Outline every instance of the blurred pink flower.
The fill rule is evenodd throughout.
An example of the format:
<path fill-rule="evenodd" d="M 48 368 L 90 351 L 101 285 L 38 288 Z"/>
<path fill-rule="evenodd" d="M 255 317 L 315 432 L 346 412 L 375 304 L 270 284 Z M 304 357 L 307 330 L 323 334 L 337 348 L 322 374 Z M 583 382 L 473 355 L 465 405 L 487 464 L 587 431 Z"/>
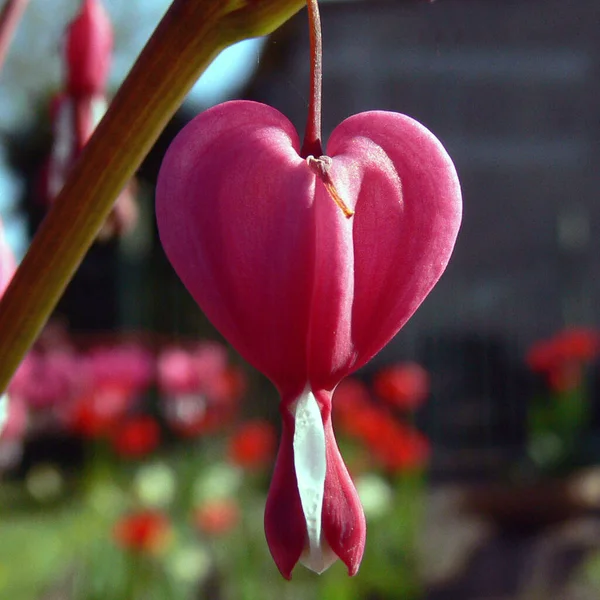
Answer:
<path fill-rule="evenodd" d="M 155 361 L 151 352 L 141 345 L 132 343 L 127 343 L 122 345 L 104 346 L 91 349 L 84 356 L 85 367 L 88 373 L 90 386 L 111 386 L 130 389 L 132 393 L 140 393 L 149 387 L 153 381 L 155 374 Z"/>
<path fill-rule="evenodd" d="M 65 348 L 60 348 L 54 351 L 41 352 L 36 350 L 30 351 L 21 364 L 9 386 L 9 392 L 12 397 L 19 397 L 33 409 L 44 409 L 61 406 L 71 401 L 79 393 L 86 383 L 86 373 L 79 356 L 72 350 Z"/>
<path fill-rule="evenodd" d="M 203 342 L 190 348 L 172 347 L 165 350 L 159 355 L 157 368 L 158 386 L 166 395 L 184 394 L 198 392 L 212 393 L 211 390 L 220 388 L 219 381 L 228 368 L 228 361 L 227 352 L 224 346 L 215 342 Z"/>
<path fill-rule="evenodd" d="M 188 348 L 180 347 L 172 347 L 165 350 L 159 355 L 157 370 L 158 386 L 162 393 L 164 415 L 171 427 L 179 436 L 192 437 L 216 431 L 232 421 L 237 409 L 237 403 L 245 388 L 245 380 L 242 372 L 237 368 L 228 364 L 227 350 L 223 345 L 215 342 L 204 342 Z"/>
<path fill-rule="evenodd" d="M 191 393 L 198 390 L 199 384 L 199 376 L 195 368 L 194 362 L 190 353 L 184 349 L 173 347 L 165 350 L 159 355 L 157 365 L 157 377 L 159 389 L 166 395 L 174 395 Z"/>

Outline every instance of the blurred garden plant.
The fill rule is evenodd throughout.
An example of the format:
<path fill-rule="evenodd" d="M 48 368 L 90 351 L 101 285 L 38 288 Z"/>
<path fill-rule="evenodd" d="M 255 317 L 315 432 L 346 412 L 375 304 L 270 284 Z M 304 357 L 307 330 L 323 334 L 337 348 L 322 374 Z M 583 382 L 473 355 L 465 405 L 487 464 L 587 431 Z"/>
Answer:
<path fill-rule="evenodd" d="M 589 382 L 589 367 L 600 352 L 600 335 L 596 330 L 581 328 L 571 328 L 559 332 L 550 338 L 538 342 L 531 347 L 526 358 L 529 368 L 539 376 L 542 387 L 531 404 L 529 413 L 530 431 L 529 454 L 538 468 L 547 473 L 553 473 L 574 467 L 585 461 L 585 441 L 591 413 Z"/>
<path fill-rule="evenodd" d="M 63 353 L 70 349 L 69 362 L 51 361 L 44 370 L 29 371 L 31 396 L 21 396 L 18 405 L 26 408 L 28 418 L 12 431 L 22 440 L 50 434 L 65 439 L 75 434 L 81 441 L 85 459 L 81 469 L 47 459 L 28 468 L 23 481 L 5 477 L 0 490 L 0 508 L 12 516 L 0 523 L 0 559 L 5 570 L 0 583 L 0 595 L 16 600 L 35 600 L 52 591 L 72 600 L 144 600 L 151 597 L 185 600 L 200 597 L 279 599 L 283 597 L 358 600 L 375 595 L 412 600 L 421 597 L 417 540 L 423 516 L 423 497 L 429 445 L 425 437 L 411 425 L 412 408 L 398 408 L 360 380 L 348 379 L 336 391 L 334 421 L 371 529 L 361 573 L 350 585 L 343 569 L 333 567 L 322 579 L 298 572 L 293 590 L 283 580 L 273 579 L 261 521 L 271 467 L 277 451 L 277 431 L 265 419 L 244 420 L 241 415 L 242 397 L 251 402 L 256 392 L 243 386 L 243 377 L 235 377 L 236 387 L 229 384 L 238 368 L 227 359 L 223 347 L 213 342 L 173 343 L 153 349 L 129 341 L 86 345 L 86 349 L 55 329 L 48 333 L 53 345 L 61 337 Z M 189 418 L 194 433 L 165 417 L 175 389 L 191 375 L 195 383 L 184 384 L 204 407 L 206 427 L 200 426 L 199 410 L 183 411 L 181 419 Z M 90 388 L 110 386 L 132 390 L 125 406 L 114 412 L 109 407 L 108 421 Z M 56 394 L 40 403 L 35 391 L 47 381 Z M 74 426 L 70 411 L 73 404 L 88 418 Z M 384 428 L 380 439 L 372 435 L 372 423 Z M 43 339 L 34 353 L 48 352 Z M 238 409 L 221 412 L 222 402 Z M 197 364 L 191 372 L 180 365 Z M 226 388 L 237 397 L 225 399 Z M 60 387 L 51 383 L 58 379 L 66 383 Z M 20 372 L 21 386 L 27 374 Z M 423 388 L 412 390 L 422 396 Z"/>

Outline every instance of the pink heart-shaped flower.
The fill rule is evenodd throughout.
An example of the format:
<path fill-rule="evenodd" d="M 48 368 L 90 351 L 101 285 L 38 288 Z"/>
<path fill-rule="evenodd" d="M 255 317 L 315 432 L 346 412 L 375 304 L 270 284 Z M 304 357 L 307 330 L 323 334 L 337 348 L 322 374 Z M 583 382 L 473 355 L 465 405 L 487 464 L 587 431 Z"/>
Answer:
<path fill-rule="evenodd" d="M 268 541 L 279 569 L 287 578 L 300 557 L 317 572 L 329 566 L 333 554 L 343 559 L 352 575 L 358 569 L 364 545 L 365 527 L 360 503 L 333 438 L 330 417 L 331 393 L 340 380 L 366 363 L 392 338 L 416 310 L 444 271 L 453 248 L 461 220 L 461 193 L 454 166 L 439 141 L 423 126 L 406 116 L 389 112 L 367 112 L 348 118 L 332 132 L 325 157 L 301 158 L 299 138 L 291 123 L 271 106 L 236 100 L 215 107 L 198 116 L 175 139 L 164 160 L 157 186 L 157 220 L 163 247 L 180 278 L 210 320 L 245 359 L 270 378 L 281 394 L 284 430 L 267 506 L 265 525 Z M 355 213 L 348 219 L 333 199 L 337 197 Z"/>

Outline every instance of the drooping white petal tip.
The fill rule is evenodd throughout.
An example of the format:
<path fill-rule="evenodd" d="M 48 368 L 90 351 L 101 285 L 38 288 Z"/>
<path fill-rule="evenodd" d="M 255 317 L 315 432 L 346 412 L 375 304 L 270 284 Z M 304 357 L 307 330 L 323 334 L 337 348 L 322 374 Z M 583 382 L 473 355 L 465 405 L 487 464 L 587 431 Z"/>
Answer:
<path fill-rule="evenodd" d="M 329 568 L 338 558 L 324 538 L 321 538 L 320 546 L 316 548 L 309 546 L 302 554 L 299 560 L 301 564 L 310 570 L 318 574 L 321 574 Z"/>
<path fill-rule="evenodd" d="M 295 469 L 298 488 L 307 529 L 307 545 L 300 559 L 301 564 L 317 573 L 325 571 L 337 558 L 322 536 L 321 522 L 326 472 L 326 452 L 324 427 L 318 403 L 313 393 L 308 388 L 299 398 L 294 408 L 295 426 L 293 444 Z"/>

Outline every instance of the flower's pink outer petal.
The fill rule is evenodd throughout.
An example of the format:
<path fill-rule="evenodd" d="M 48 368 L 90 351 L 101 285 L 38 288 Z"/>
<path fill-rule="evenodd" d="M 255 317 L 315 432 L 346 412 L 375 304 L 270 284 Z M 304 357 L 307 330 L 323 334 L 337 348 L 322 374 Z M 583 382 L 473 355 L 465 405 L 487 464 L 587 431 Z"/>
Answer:
<path fill-rule="evenodd" d="M 391 112 L 376 111 L 358 114 L 344 121 L 333 131 L 327 147 L 327 154 L 332 158 L 331 177 L 344 201 L 356 210 L 353 219 L 346 219 L 329 197 L 325 187 L 318 181 L 315 201 L 316 223 L 316 265 L 309 348 L 309 377 L 312 389 L 332 389 L 343 377 L 363 365 L 393 337 L 419 306 L 442 274 L 449 260 L 460 225 L 462 205 L 459 182 L 452 162 L 440 142 L 424 127 L 409 117 Z"/>
<path fill-rule="evenodd" d="M 331 393 L 323 391 L 314 394 L 321 405 L 325 432 L 327 465 L 322 517 L 322 528 L 324 536 L 332 550 L 346 565 L 349 575 L 353 576 L 357 573 L 363 556 L 366 539 L 366 522 L 362 506 L 357 492 L 338 448 L 333 430 L 331 418 Z"/>
<path fill-rule="evenodd" d="M 242 356 L 271 379 L 285 395 L 296 396 L 304 389 L 307 379 L 306 337 L 309 325 L 310 304 L 314 267 L 314 214 L 311 207 L 314 196 L 315 177 L 299 155 L 299 140 L 291 123 L 275 109 L 258 103 L 235 101 L 216 106 L 199 115 L 178 135 L 166 154 L 158 179 L 156 198 L 157 221 L 163 248 L 182 281 L 210 320 Z"/>
<path fill-rule="evenodd" d="M 341 456 L 334 436 L 331 419 L 331 392 L 322 391 L 315 394 L 320 406 L 325 430 L 327 465 L 322 513 L 322 533 L 328 545 L 347 567 L 350 575 L 356 575 L 362 559 L 366 538 L 366 523 L 359 497 Z M 295 420 L 288 408 L 290 402 L 282 401 L 283 430 L 278 454 L 265 509 L 265 532 L 270 551 L 277 566 L 284 577 L 290 579 L 291 573 L 307 544 L 307 529 L 298 489 L 294 465 L 293 442 L 295 426 Z"/>
<path fill-rule="evenodd" d="M 291 579 L 291 574 L 301 555 L 307 542 L 307 529 L 298 488 L 294 464 L 293 440 L 294 434 L 294 418 L 287 408 L 282 408 L 283 425 L 277 458 L 270 486 L 265 508 L 265 534 L 273 559 L 282 575 L 287 579 Z"/>

